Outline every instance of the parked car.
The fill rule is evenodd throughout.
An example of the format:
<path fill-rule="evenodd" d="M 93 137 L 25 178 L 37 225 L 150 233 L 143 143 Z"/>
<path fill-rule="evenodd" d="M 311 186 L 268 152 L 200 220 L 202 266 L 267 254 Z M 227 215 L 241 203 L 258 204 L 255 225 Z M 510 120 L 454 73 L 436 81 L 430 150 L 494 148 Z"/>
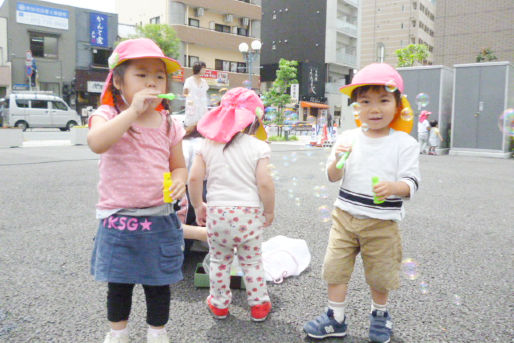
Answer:
<path fill-rule="evenodd" d="M 73 127 L 81 123 L 81 118 L 76 111 L 72 109 L 59 97 L 49 93 L 43 92 L 21 92 L 19 93 L 13 93 L 4 99 L 3 104 L 3 114 L 4 122 L 9 126 L 21 128 L 23 130 L 30 128 L 58 128 L 62 131 L 70 130 Z"/>

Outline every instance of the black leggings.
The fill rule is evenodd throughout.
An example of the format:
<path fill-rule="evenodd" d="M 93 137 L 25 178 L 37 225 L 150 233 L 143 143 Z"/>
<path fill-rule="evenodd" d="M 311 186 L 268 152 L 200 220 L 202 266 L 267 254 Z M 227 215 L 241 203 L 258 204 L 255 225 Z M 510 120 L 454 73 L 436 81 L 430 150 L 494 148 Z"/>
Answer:
<path fill-rule="evenodd" d="M 163 326 L 169 321 L 170 297 L 170 289 L 169 285 L 163 286 L 154 286 L 142 285 L 145 293 L 147 308 L 147 323 L 152 326 Z M 108 320 L 112 322 L 118 322 L 128 320 L 131 309 L 134 284 L 112 283 L 108 283 L 107 304 L 108 316 Z"/>

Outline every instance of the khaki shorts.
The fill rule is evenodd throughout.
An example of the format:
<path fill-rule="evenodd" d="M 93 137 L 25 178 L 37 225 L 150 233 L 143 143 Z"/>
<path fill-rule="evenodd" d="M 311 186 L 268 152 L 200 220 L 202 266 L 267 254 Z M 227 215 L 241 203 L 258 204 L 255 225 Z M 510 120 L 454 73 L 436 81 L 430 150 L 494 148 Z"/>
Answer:
<path fill-rule="evenodd" d="M 379 292 L 390 291 L 399 287 L 399 273 L 402 257 L 401 237 L 397 223 L 391 220 L 369 219 L 359 219 L 336 207 L 332 213 L 333 222 L 330 233 L 328 245 L 323 266 L 323 278 L 329 284 L 348 284 L 353 271 L 356 256 L 360 251 L 363 262 L 365 273 L 366 281 L 370 287 Z"/>

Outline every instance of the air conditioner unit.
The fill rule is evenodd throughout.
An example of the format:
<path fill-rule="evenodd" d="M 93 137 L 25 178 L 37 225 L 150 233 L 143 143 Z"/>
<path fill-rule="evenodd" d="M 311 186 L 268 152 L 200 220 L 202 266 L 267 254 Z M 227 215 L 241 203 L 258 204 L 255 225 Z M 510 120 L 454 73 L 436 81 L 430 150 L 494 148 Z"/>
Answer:
<path fill-rule="evenodd" d="M 231 14 L 225 14 L 224 17 L 224 21 L 228 23 L 234 22 L 233 21 L 233 15 Z"/>
<path fill-rule="evenodd" d="M 244 26 L 248 26 L 250 21 L 251 20 L 247 17 L 243 17 L 242 19 L 241 17 L 241 24 Z"/>
<path fill-rule="evenodd" d="M 195 16 L 198 17 L 200 17 L 204 15 L 204 8 L 200 7 L 199 7 L 197 8 L 196 8 L 195 12 Z"/>

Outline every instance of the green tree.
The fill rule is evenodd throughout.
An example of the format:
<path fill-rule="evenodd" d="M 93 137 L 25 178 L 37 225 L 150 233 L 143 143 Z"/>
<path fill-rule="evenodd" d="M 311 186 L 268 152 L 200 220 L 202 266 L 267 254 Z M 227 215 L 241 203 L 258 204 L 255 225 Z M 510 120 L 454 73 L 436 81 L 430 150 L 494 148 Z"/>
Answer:
<path fill-rule="evenodd" d="M 151 39 L 157 43 L 157 44 L 163 51 L 166 56 L 177 59 L 180 55 L 180 41 L 177 37 L 175 30 L 171 26 L 163 24 L 146 24 L 145 26 L 136 26 L 136 34 L 130 35 L 127 39 L 141 38 L 142 37 Z"/>
<path fill-rule="evenodd" d="M 489 48 L 482 48 L 476 58 L 476 62 L 485 62 L 490 61 L 497 60 L 497 58 L 493 53 L 493 51 Z"/>
<path fill-rule="evenodd" d="M 403 48 L 395 50 L 395 53 L 398 59 L 397 67 L 408 67 L 413 66 L 417 62 L 421 63 L 428 58 L 429 54 L 427 45 L 423 44 L 411 44 Z"/>
<path fill-rule="evenodd" d="M 289 87 L 293 84 L 297 84 L 297 70 L 298 62 L 293 60 L 288 60 L 281 58 L 279 62 L 279 68 L 276 72 L 276 78 L 270 90 L 263 94 L 264 102 L 264 106 L 276 106 L 278 110 L 274 123 L 279 125 L 283 125 L 284 121 L 284 108 L 287 104 L 291 103 L 292 99 L 288 91 Z M 280 126 L 278 131 L 280 137 L 282 133 L 281 126 Z"/>

